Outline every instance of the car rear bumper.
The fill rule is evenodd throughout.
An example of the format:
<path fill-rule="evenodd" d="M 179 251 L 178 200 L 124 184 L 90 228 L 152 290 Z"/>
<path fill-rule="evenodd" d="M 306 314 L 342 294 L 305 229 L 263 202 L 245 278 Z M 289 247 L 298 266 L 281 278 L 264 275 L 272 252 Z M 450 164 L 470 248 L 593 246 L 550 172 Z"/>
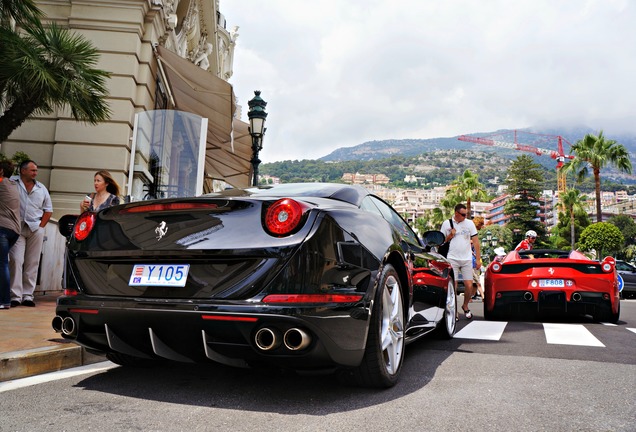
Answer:
<path fill-rule="evenodd" d="M 559 315 L 582 315 L 603 316 L 616 311 L 613 307 L 612 299 L 609 294 L 601 292 L 572 291 L 558 290 L 516 290 L 498 292 L 491 297 L 487 293 L 487 303 L 485 307 L 490 311 L 495 311 L 499 313 L 505 313 L 509 315 L 524 314 Z"/>
<path fill-rule="evenodd" d="M 163 359 L 185 362 L 203 362 L 211 360 L 231 366 L 245 367 L 252 364 L 267 363 L 277 366 L 298 369 L 317 369 L 336 366 L 353 367 L 359 365 L 364 354 L 369 313 L 363 304 L 333 307 L 299 306 L 284 306 L 244 303 L 208 304 L 188 300 L 176 301 L 96 297 L 81 296 L 61 297 L 58 302 L 53 326 L 67 338 L 94 351 L 105 353 L 114 352 L 140 358 Z"/>

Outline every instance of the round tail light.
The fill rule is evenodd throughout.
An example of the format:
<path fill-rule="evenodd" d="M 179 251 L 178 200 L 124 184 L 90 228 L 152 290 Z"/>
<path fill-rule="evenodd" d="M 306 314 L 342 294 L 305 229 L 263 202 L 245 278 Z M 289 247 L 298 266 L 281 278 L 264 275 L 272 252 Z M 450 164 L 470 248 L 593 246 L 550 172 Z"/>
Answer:
<path fill-rule="evenodd" d="M 292 199 L 284 198 L 273 203 L 267 210 L 265 217 L 265 228 L 272 234 L 278 236 L 284 236 L 292 233 L 300 226 L 303 215 L 307 209 L 307 207 Z"/>
<path fill-rule="evenodd" d="M 502 268 L 502 265 L 500 263 L 496 262 L 492 264 L 491 270 L 494 272 L 500 272 Z"/>
<path fill-rule="evenodd" d="M 77 241 L 83 241 L 89 234 L 92 230 L 94 226 L 96 217 L 95 213 L 86 212 L 81 215 L 75 224 L 74 231 L 74 236 Z"/>
<path fill-rule="evenodd" d="M 613 257 L 609 257 L 604 258 L 601 264 L 602 271 L 606 273 L 609 273 L 613 271 L 615 266 L 615 261 Z"/>

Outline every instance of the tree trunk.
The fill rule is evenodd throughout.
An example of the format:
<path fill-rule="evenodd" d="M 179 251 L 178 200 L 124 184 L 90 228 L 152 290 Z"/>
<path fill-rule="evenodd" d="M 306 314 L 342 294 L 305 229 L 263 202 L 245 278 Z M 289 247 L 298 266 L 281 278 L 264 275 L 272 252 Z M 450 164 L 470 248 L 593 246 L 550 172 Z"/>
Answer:
<path fill-rule="evenodd" d="M 571 250 L 574 250 L 575 246 L 575 227 L 574 225 L 575 221 L 575 217 L 573 209 L 570 210 L 571 228 Z"/>
<path fill-rule="evenodd" d="M 27 100 L 22 99 L 15 101 L 0 117 L 0 143 L 6 141 L 12 132 L 20 126 L 34 111 L 37 106 L 37 98 L 31 98 Z"/>
<path fill-rule="evenodd" d="M 597 222 L 602 222 L 601 203 L 601 196 L 600 173 L 600 168 L 594 168 L 593 170 L 595 182 L 596 204 Z"/>

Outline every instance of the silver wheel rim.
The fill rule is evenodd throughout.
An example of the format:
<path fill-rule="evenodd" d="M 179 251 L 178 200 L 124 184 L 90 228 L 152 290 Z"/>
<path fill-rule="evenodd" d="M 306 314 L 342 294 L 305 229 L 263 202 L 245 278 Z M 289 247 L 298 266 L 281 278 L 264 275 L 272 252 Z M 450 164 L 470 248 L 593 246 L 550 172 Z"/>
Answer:
<path fill-rule="evenodd" d="M 449 335 L 453 335 L 456 324 L 457 305 L 457 301 L 454 284 L 454 281 L 451 279 L 448 284 L 447 293 L 445 312 L 445 322 L 447 331 Z"/>
<path fill-rule="evenodd" d="M 397 279 L 393 276 L 388 276 L 383 287 L 382 300 L 382 316 L 380 332 L 381 350 L 387 372 L 392 375 L 396 373 L 399 367 L 403 353 L 404 341 L 404 319 L 402 297 Z"/>

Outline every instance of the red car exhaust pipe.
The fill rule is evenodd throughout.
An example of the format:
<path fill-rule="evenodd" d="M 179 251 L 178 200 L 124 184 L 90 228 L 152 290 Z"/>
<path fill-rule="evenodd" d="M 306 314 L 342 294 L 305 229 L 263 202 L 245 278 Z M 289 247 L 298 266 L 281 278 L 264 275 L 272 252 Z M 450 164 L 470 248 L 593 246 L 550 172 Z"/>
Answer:
<path fill-rule="evenodd" d="M 574 294 L 573 292 L 571 299 L 576 302 L 580 301 L 582 298 L 581 294 L 579 292 L 575 292 Z"/>
<path fill-rule="evenodd" d="M 270 328 L 264 327 L 256 332 L 254 339 L 255 345 L 262 351 L 269 351 L 276 348 L 280 345 L 280 337 L 278 332 Z"/>
<path fill-rule="evenodd" d="M 532 301 L 533 299 L 533 294 L 530 292 L 525 292 L 523 296 L 524 300 L 528 301 Z"/>
<path fill-rule="evenodd" d="M 284 337 L 284 343 L 286 347 L 290 350 L 295 351 L 301 350 L 307 348 L 311 342 L 311 338 L 308 333 L 301 329 L 297 328 L 291 328 L 285 332 Z"/>

